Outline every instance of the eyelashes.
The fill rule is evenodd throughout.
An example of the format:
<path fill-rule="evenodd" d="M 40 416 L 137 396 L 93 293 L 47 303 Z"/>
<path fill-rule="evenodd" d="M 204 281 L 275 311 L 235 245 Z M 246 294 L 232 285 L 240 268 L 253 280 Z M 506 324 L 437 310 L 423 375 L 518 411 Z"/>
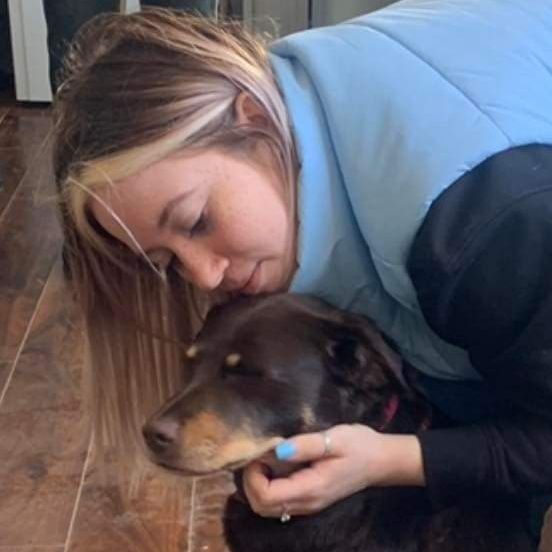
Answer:
<path fill-rule="evenodd" d="M 211 225 L 204 209 L 193 224 L 191 228 L 187 225 L 176 224 L 172 225 L 173 231 L 184 235 L 189 239 L 202 236 L 210 230 Z M 179 275 L 185 279 L 184 272 L 185 272 L 179 262 L 178 258 L 168 249 L 162 248 L 167 254 L 167 257 L 153 259 L 149 257 L 151 262 L 158 271 L 166 271 L 171 270 L 176 271 Z"/>
<path fill-rule="evenodd" d="M 197 235 L 202 235 L 200 234 L 205 233 L 208 228 L 208 223 L 207 218 L 203 210 L 198 218 L 190 230 L 190 236 L 193 237 Z"/>

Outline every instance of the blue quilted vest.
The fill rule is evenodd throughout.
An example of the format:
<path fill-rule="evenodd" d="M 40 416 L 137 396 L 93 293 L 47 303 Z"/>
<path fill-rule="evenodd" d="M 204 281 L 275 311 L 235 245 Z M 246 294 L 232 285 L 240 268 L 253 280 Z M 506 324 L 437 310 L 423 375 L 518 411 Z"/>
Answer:
<path fill-rule="evenodd" d="M 402 353 L 415 367 L 434 377 L 456 380 L 479 378 L 464 351 L 443 341 L 426 325 L 405 266 L 413 239 L 434 199 L 455 181 L 491 155 L 509 148 L 535 142 L 552 144 L 552 0 L 405 0 L 381 10 L 336 26 L 302 32 L 274 42 L 270 58 L 290 113 L 302 164 L 299 187 L 299 269 L 291 285 L 292 291 L 315 294 L 340 307 L 368 315 L 399 345 Z"/>

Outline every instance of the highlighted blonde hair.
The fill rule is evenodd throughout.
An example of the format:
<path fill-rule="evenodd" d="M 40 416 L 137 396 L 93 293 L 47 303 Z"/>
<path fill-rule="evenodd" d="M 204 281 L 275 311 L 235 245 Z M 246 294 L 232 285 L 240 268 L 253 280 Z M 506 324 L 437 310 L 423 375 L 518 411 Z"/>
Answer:
<path fill-rule="evenodd" d="M 287 112 L 273 76 L 264 42 L 235 22 L 218 22 L 165 9 L 153 9 L 128 15 L 112 14 L 98 16 L 81 30 L 67 56 L 63 81 L 54 103 L 55 136 L 54 163 L 65 236 L 64 260 L 84 321 L 87 340 L 87 398 L 92 417 L 96 449 L 101 453 L 115 448 L 124 465 L 135 462 L 142 452 L 141 428 L 146 417 L 187 380 L 182 352 L 197 330 L 209 300 L 170 271 L 164 279 L 147 261 L 114 240 L 95 222 L 89 211 L 90 199 L 105 188 L 178 151 L 215 147 L 242 153 L 261 141 L 271 150 L 292 213 L 297 163 Z M 265 113 L 270 125 L 235 124 L 235 101 L 245 91 Z"/>

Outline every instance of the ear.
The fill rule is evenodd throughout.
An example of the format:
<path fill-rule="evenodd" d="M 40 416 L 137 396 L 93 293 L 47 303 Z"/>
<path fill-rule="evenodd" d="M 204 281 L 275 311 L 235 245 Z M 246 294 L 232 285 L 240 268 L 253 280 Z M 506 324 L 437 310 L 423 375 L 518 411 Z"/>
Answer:
<path fill-rule="evenodd" d="M 404 388 L 408 388 L 402 373 L 402 363 L 400 357 L 393 351 L 373 324 L 368 320 L 360 316 L 344 313 L 341 319 L 333 322 L 326 348 L 328 354 L 333 375 L 341 378 L 354 385 L 364 388 L 376 388 L 394 380 Z"/>
<path fill-rule="evenodd" d="M 330 362 L 330 370 L 335 371 L 334 375 L 343 379 L 347 379 L 342 368 L 347 367 L 347 372 L 365 373 L 370 372 L 370 366 L 380 366 L 384 374 L 390 374 L 389 380 L 394 380 L 405 389 L 409 389 L 404 377 L 401 357 L 391 347 L 371 320 L 363 316 L 336 308 L 324 301 L 312 295 L 303 295 L 287 294 L 286 297 L 305 313 L 310 319 L 318 320 L 324 328 L 323 334 L 326 341 L 325 346 Z"/>
<path fill-rule="evenodd" d="M 270 123 L 269 119 L 264 109 L 246 92 L 240 92 L 236 98 L 234 106 L 236 121 L 239 125 L 252 125 L 260 127 L 268 127 Z"/>
<path fill-rule="evenodd" d="M 334 325 L 331 329 L 329 338 L 326 344 L 326 352 L 328 356 L 327 366 L 333 378 L 339 382 L 349 385 L 358 390 L 367 391 L 380 389 L 388 384 L 392 380 L 383 358 L 362 336 L 348 328 Z"/>
<path fill-rule="evenodd" d="M 337 330 L 327 343 L 326 346 L 326 350 L 331 360 L 335 363 L 342 366 L 352 368 L 356 366 L 361 362 L 360 353 L 360 344 L 357 338 L 350 333 L 344 332 Z"/>
<path fill-rule="evenodd" d="M 345 323 L 349 325 L 362 336 L 362 337 L 380 355 L 388 370 L 390 370 L 401 385 L 405 388 L 409 387 L 404 378 L 402 361 L 400 355 L 393 350 L 382 334 L 371 320 L 362 316 L 350 313 L 344 313 Z"/>

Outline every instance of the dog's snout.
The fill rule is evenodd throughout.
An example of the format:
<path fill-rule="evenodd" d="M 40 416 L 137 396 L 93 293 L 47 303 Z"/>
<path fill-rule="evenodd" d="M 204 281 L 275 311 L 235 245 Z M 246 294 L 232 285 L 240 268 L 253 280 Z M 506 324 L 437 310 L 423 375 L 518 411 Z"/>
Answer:
<path fill-rule="evenodd" d="M 179 431 L 179 425 L 177 421 L 171 418 L 165 417 L 154 420 L 147 424 L 143 429 L 143 434 L 148 447 L 156 454 L 162 454 L 172 450 L 177 443 Z"/>

